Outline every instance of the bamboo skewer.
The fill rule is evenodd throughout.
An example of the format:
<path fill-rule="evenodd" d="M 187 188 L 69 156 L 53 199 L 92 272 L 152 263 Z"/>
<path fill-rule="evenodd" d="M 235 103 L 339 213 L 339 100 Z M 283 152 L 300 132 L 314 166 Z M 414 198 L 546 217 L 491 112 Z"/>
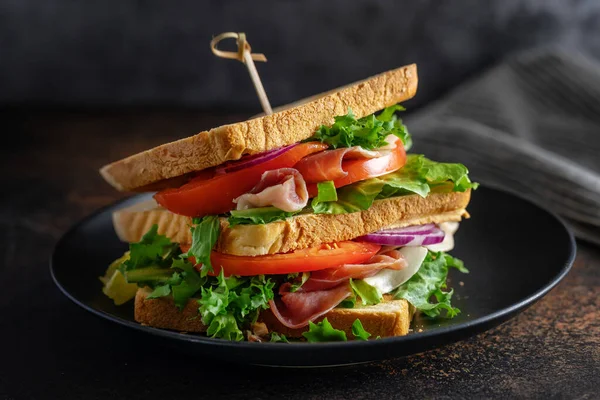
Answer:
<path fill-rule="evenodd" d="M 245 33 L 225 32 L 213 38 L 210 44 L 212 52 L 218 57 L 230 59 L 235 59 L 245 64 L 247 68 L 265 114 L 272 114 L 273 112 L 269 101 L 254 63 L 254 61 L 266 62 L 267 60 L 264 54 L 258 53 L 251 53 L 251 48 L 246 39 Z M 218 43 L 227 38 L 232 38 L 236 39 L 238 50 L 237 52 L 224 51 L 217 48 Z"/>

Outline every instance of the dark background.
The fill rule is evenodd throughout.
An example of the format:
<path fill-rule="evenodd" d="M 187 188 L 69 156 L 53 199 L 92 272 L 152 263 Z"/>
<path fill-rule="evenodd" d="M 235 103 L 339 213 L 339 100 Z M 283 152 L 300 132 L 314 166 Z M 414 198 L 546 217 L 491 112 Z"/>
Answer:
<path fill-rule="evenodd" d="M 137 398 L 325 398 L 596 398 L 600 374 L 599 249 L 580 242 L 575 267 L 562 283 L 536 305 L 502 326 L 457 344 L 407 358 L 358 367 L 318 370 L 278 370 L 230 365 L 191 357 L 93 316 L 74 305 L 52 284 L 47 263 L 56 241 L 78 220 L 127 194 L 115 192 L 96 172 L 101 165 L 183 136 L 246 117 L 261 110 L 245 68 L 237 61 L 217 59 L 208 49 L 211 36 L 227 31 L 246 31 L 255 52 L 266 53 L 269 63 L 256 63 L 273 105 L 284 104 L 413 61 L 419 65 L 419 93 L 409 104 L 411 110 L 423 106 L 517 51 L 555 45 L 578 49 L 600 60 L 600 1 L 501 0 L 269 1 L 0 0 L 0 115 L 2 143 L 0 147 L 0 284 L 0 355 L 0 399 Z"/>
<path fill-rule="evenodd" d="M 257 111 L 260 107 L 246 71 L 240 62 L 215 58 L 208 48 L 212 36 L 227 31 L 246 32 L 255 52 L 265 53 L 269 61 L 257 65 L 272 104 L 279 105 L 415 61 L 419 65 L 419 93 L 410 105 L 413 109 L 428 102 L 511 53 L 528 48 L 558 44 L 600 57 L 600 2 L 596 0 L 472 0 L 453 1 L 421 0 L 248 1 L 74 0 L 1 0 L 0 5 L 0 104 L 11 105 L 106 107 L 140 105 Z"/>

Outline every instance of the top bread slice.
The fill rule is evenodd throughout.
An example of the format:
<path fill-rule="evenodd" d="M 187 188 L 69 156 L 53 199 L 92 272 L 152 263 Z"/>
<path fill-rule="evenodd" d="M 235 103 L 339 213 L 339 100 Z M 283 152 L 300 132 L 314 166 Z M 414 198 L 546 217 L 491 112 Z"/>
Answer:
<path fill-rule="evenodd" d="M 352 213 L 335 215 L 325 214 L 300 214 L 283 220 L 261 225 L 237 225 L 230 228 L 226 218 L 221 218 L 221 232 L 215 248 L 219 252 L 241 256 L 254 256 L 289 252 L 315 246 L 320 244 L 348 240 L 388 227 L 398 227 L 455 221 L 460 221 L 463 216 L 469 216 L 465 209 L 470 199 L 470 190 L 465 192 L 431 193 L 425 198 L 415 195 L 400 196 L 375 201 L 369 209 Z M 158 224 L 158 232 L 169 237 L 172 241 L 184 244 L 191 243 L 190 218 L 172 213 L 165 209 L 156 206 L 155 202 L 151 201 L 124 208 L 113 213 L 113 224 L 116 232 L 120 239 L 130 243 L 138 241 L 154 224 Z"/>
<path fill-rule="evenodd" d="M 335 116 L 344 115 L 351 109 L 357 118 L 364 117 L 384 108 L 409 99 L 415 95 L 418 81 L 416 64 L 398 68 L 320 95 L 314 96 L 275 113 L 201 132 L 193 136 L 156 147 L 102 167 L 100 172 L 104 179 L 120 191 L 139 190 L 145 186 L 192 172 L 219 165 L 230 160 L 236 160 L 245 154 L 256 154 L 299 142 L 312 136 L 320 125 L 332 125 Z"/>

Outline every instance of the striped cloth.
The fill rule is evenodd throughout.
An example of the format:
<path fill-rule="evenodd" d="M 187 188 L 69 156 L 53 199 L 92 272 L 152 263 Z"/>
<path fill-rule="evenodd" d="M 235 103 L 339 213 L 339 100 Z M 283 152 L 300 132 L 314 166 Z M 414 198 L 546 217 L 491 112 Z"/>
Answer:
<path fill-rule="evenodd" d="M 515 56 L 476 79 L 460 87 L 441 100 L 407 117 L 406 121 L 417 144 L 413 150 L 444 161 L 462 162 L 469 167 L 473 178 L 488 186 L 498 187 L 528 198 L 563 217 L 579 238 L 600 244 L 600 63 L 581 54 L 561 49 L 544 49 Z"/>

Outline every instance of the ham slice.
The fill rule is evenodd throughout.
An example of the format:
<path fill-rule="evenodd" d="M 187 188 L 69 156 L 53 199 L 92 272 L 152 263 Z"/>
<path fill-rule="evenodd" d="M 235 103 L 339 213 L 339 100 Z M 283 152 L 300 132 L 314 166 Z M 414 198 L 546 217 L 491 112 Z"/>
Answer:
<path fill-rule="evenodd" d="M 280 297 L 274 300 L 269 301 L 270 308 L 275 317 L 285 326 L 292 329 L 296 329 L 304 327 L 308 325 L 309 321 L 313 321 L 333 309 L 345 299 L 353 294 L 349 282 L 328 290 L 324 290 L 309 292 L 290 292 L 290 283 L 283 284 L 280 288 Z"/>
<path fill-rule="evenodd" d="M 313 272 L 310 277 L 298 291 L 304 292 L 308 292 L 328 289 L 336 286 L 350 279 L 363 279 L 374 275 L 383 269 L 401 270 L 407 266 L 407 262 L 399 251 L 395 249 L 387 249 L 374 256 L 364 264 L 349 264 L 343 265 L 337 268 L 330 268 Z"/>
<path fill-rule="evenodd" d="M 263 173 L 259 182 L 250 192 L 240 196 L 233 201 L 237 204 L 237 210 L 241 210 L 269 206 L 273 206 L 287 212 L 292 212 L 301 210 L 306 206 L 309 198 L 305 181 L 302 176 L 296 169 L 290 168 L 281 168 L 276 170 L 267 171 Z"/>
<path fill-rule="evenodd" d="M 396 136 L 390 134 L 386 139 L 386 145 L 375 151 L 366 150 L 359 146 L 347 148 L 341 148 L 333 150 L 328 150 L 312 155 L 307 156 L 298 162 L 294 167 L 300 172 L 307 183 L 316 183 L 326 181 L 331 181 L 345 177 L 349 174 L 344 168 L 343 161 L 378 158 L 387 154 L 396 147 Z"/>
<path fill-rule="evenodd" d="M 401 270 L 408 264 L 398 249 L 388 248 L 374 256 L 364 264 L 348 264 L 335 268 L 331 268 L 313 272 L 307 282 L 295 292 L 290 291 L 291 283 L 282 284 L 279 290 L 280 297 L 269 302 L 271 310 L 276 318 L 285 326 L 292 329 L 302 328 L 312 321 L 325 314 L 338 305 L 345 299 L 353 294 L 348 279 L 363 279 L 374 275 L 383 269 Z"/>
<path fill-rule="evenodd" d="M 359 159 L 371 159 L 381 157 L 381 152 L 365 150 L 358 146 L 338 149 L 324 151 L 304 158 L 294 166 L 302 175 L 307 183 L 315 183 L 339 179 L 344 177 L 348 174 L 343 167 L 343 162 L 348 160 Z"/>

